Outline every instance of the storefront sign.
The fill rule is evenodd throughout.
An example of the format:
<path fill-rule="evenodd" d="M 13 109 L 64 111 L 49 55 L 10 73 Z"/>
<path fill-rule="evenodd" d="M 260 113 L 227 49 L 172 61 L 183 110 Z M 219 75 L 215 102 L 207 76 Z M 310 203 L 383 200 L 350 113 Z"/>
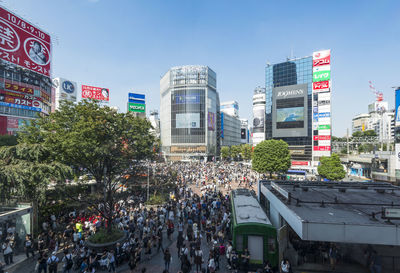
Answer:
<path fill-rule="evenodd" d="M 206 146 L 171 146 L 171 153 L 205 153 L 206 151 Z"/>

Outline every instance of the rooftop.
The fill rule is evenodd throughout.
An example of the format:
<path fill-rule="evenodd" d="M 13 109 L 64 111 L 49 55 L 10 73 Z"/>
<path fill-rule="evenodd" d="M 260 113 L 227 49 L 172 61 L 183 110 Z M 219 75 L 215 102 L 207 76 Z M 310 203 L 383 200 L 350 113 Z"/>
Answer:
<path fill-rule="evenodd" d="M 257 223 L 271 225 L 271 223 L 255 197 L 249 190 L 245 189 L 238 189 L 233 191 L 233 200 L 235 208 L 236 220 L 237 224 L 248 223 Z"/>

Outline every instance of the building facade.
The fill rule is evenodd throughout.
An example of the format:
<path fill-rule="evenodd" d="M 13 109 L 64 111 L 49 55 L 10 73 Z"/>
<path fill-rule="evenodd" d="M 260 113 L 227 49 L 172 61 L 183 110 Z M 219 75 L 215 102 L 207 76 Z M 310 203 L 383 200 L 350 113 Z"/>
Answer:
<path fill-rule="evenodd" d="M 309 57 L 294 59 L 289 59 L 284 62 L 266 66 L 266 139 L 281 139 L 288 143 L 292 158 L 295 163 L 300 162 L 305 165 L 309 165 L 312 160 L 312 81 L 313 72 L 312 67 L 313 61 L 311 56 Z"/>
<path fill-rule="evenodd" d="M 250 142 L 249 137 L 250 139 L 250 133 L 249 128 L 248 119 L 240 119 L 241 127 L 241 143 L 244 144 L 249 144 Z"/>
<path fill-rule="evenodd" d="M 253 113 L 252 142 L 254 146 L 266 139 L 266 98 L 267 100 L 266 93 L 266 89 L 261 87 L 257 87 L 254 91 L 253 98 Z"/>
<path fill-rule="evenodd" d="M 225 102 L 221 102 L 220 106 L 221 112 L 223 112 L 231 116 L 233 116 L 239 118 L 239 105 L 237 101 L 229 101 Z"/>
<path fill-rule="evenodd" d="M 160 80 L 160 93 L 161 97 L 160 110 L 160 128 L 162 147 L 162 152 L 167 160 L 200 159 L 213 160 L 219 155 L 220 145 L 220 130 L 221 126 L 220 122 L 220 106 L 219 95 L 217 91 L 216 78 L 216 73 L 207 66 L 190 65 L 171 68 Z"/>
<path fill-rule="evenodd" d="M 151 132 L 157 137 L 155 138 L 160 138 L 160 120 L 158 110 L 151 110 L 150 113 L 149 120 L 153 128 L 152 127 Z"/>
<path fill-rule="evenodd" d="M 241 123 L 239 118 L 235 116 L 233 116 L 221 111 L 221 124 L 223 124 L 223 128 L 221 126 L 221 133 L 223 129 L 223 135 L 222 133 L 221 135 L 221 146 L 229 146 L 240 145 L 241 143 Z"/>

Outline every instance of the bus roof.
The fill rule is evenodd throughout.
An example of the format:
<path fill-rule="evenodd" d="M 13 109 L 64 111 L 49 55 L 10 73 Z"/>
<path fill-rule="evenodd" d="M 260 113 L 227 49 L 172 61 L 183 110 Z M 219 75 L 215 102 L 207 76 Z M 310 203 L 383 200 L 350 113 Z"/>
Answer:
<path fill-rule="evenodd" d="M 258 223 L 262 224 L 271 225 L 271 223 L 266 214 L 262 208 L 257 200 L 249 190 L 245 189 L 239 189 L 232 191 L 233 201 L 235 212 L 236 222 L 237 224 L 250 223 Z"/>

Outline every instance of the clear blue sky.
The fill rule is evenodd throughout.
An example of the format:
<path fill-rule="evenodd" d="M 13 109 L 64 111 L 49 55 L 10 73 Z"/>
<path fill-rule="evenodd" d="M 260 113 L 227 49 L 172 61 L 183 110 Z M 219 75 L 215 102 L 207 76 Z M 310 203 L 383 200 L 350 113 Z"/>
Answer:
<path fill-rule="evenodd" d="M 333 88 L 332 99 L 333 135 L 343 136 L 347 128 L 351 128 L 351 116 L 367 111 L 367 104 L 374 101 L 374 96 L 369 90 L 368 81 L 372 80 L 377 88 L 382 91 L 391 108 L 394 108 L 394 93 L 390 87 L 400 84 L 400 1 L 297 1 L 274 1 L 170 0 L 149 1 L 113 0 L 2 0 L 0 4 L 37 25 L 51 34 L 54 42 L 52 67 L 54 77 L 60 76 L 84 84 L 110 88 L 110 105 L 115 105 L 125 112 L 128 92 L 142 92 L 146 94 L 147 109 L 159 109 L 159 79 L 171 66 L 191 64 L 209 65 L 217 74 L 217 84 L 221 101 L 236 99 L 239 103 L 239 115 L 244 118 L 251 118 L 251 100 L 254 87 L 265 84 L 265 62 L 282 62 L 293 51 L 295 57 L 310 56 L 313 51 L 332 48 L 332 70 Z"/>

